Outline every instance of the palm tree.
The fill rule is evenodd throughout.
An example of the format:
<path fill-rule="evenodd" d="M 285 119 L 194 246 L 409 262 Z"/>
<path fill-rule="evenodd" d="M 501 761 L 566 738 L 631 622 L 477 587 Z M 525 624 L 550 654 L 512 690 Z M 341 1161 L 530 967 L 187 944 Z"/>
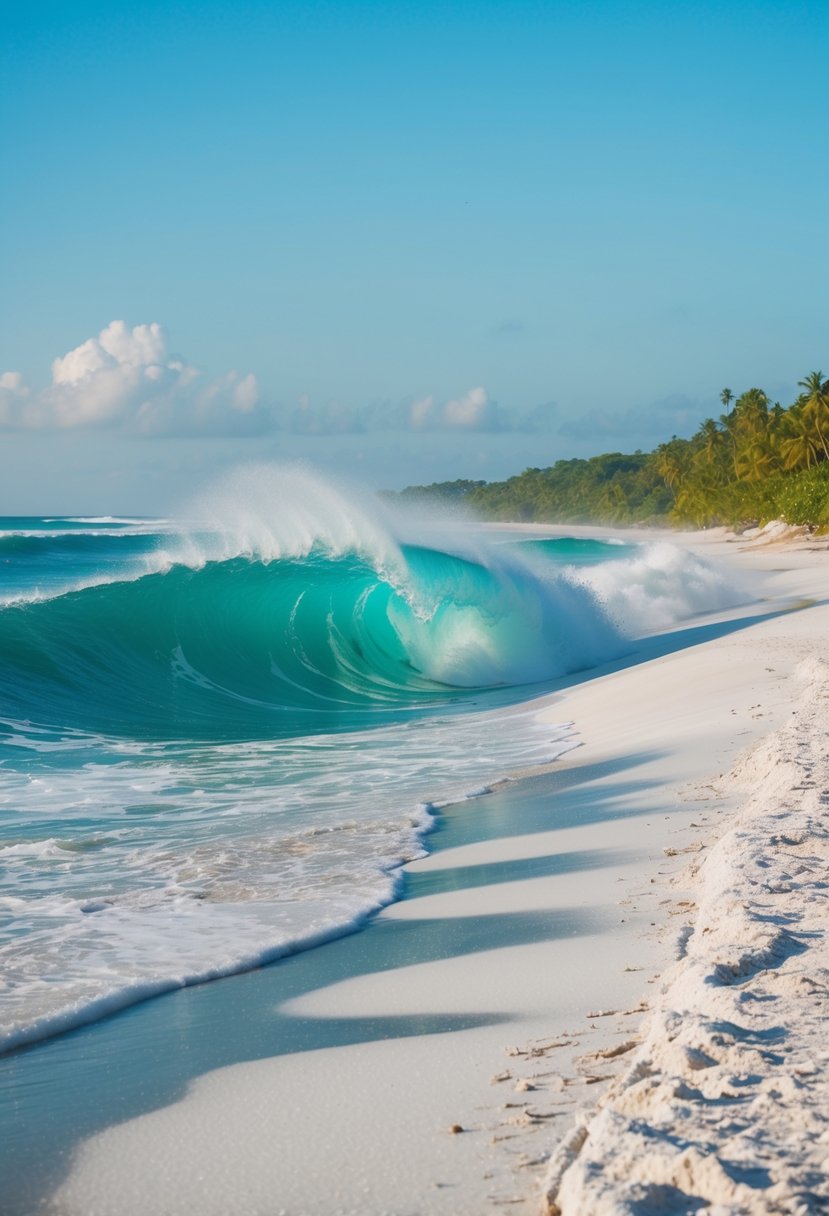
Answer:
<path fill-rule="evenodd" d="M 693 457 L 692 466 L 695 480 L 701 488 L 712 500 L 718 497 L 717 491 L 728 481 L 727 464 L 731 464 L 726 445 L 726 438 L 718 423 L 713 419 L 708 418 L 702 423 L 693 440 L 696 450 Z"/>
<path fill-rule="evenodd" d="M 737 436 L 736 431 L 738 419 L 735 411 L 721 415 L 719 421 L 723 438 L 724 450 L 727 449 L 730 461 L 733 467 L 736 462 Z"/>
<path fill-rule="evenodd" d="M 750 420 L 753 426 L 768 418 L 769 399 L 765 391 L 754 386 L 742 394 L 735 403 L 735 412 L 740 420 Z"/>
<path fill-rule="evenodd" d="M 774 459 L 766 443 L 756 442 L 744 446 L 739 450 L 737 458 L 737 475 L 740 480 L 753 482 L 761 480 L 773 470 Z"/>
<path fill-rule="evenodd" d="M 674 512 L 675 516 L 680 520 L 689 522 L 696 526 L 703 526 L 716 521 L 717 515 L 712 503 L 709 490 L 694 479 L 690 478 L 683 483 L 678 492 Z"/>
<path fill-rule="evenodd" d="M 689 463 L 690 445 L 687 441 L 678 439 L 675 435 L 670 442 L 659 445 L 655 453 L 655 467 L 658 474 L 663 480 L 672 493 L 676 502 L 678 489 L 682 484 L 688 472 Z"/>
<path fill-rule="evenodd" d="M 768 397 L 762 389 L 750 388 L 737 399 L 733 412 L 729 417 L 729 430 L 733 445 L 732 452 L 734 475 L 739 480 L 758 480 L 761 463 L 766 464 L 766 472 L 770 463 L 771 443 L 769 432 L 769 418 Z M 767 459 L 763 462 L 759 459 L 761 452 Z"/>
<path fill-rule="evenodd" d="M 803 407 L 795 405 L 787 412 L 785 420 L 785 433 L 780 442 L 780 451 L 786 471 L 792 471 L 808 467 L 819 462 L 819 451 L 814 429 L 808 417 L 804 413 Z"/>
<path fill-rule="evenodd" d="M 714 419 L 708 418 L 701 425 L 698 433 L 702 441 L 702 449 L 705 453 L 707 458 L 712 462 L 720 447 L 721 437 L 721 432 L 717 423 Z"/>
<path fill-rule="evenodd" d="M 720 399 L 727 413 L 729 411 L 731 402 L 734 400 L 734 394 L 730 388 L 726 387 L 720 392 Z"/>
<path fill-rule="evenodd" d="M 829 430 L 829 394 L 824 383 L 822 371 L 814 371 L 798 383 L 805 390 L 800 403 L 802 407 L 804 416 L 809 423 L 814 426 L 825 459 L 829 459 L 829 448 L 827 444 L 826 434 Z"/>
<path fill-rule="evenodd" d="M 798 386 L 803 388 L 807 393 L 811 394 L 815 393 L 820 394 L 825 390 L 824 375 L 822 371 L 813 371 L 807 375 L 804 379 L 798 382 Z"/>

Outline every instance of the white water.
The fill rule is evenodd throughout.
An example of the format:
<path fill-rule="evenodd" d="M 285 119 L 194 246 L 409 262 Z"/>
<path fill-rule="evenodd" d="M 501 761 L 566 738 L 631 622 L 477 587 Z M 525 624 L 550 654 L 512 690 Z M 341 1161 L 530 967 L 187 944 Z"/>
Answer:
<path fill-rule="evenodd" d="M 400 864 L 423 854 L 423 837 L 433 823 L 431 805 L 480 793 L 483 784 L 520 768 L 547 763 L 575 744 L 567 728 L 541 727 L 532 713 L 433 718 L 362 733 L 268 743 L 233 744 L 200 750 L 135 743 L 132 762 L 124 759 L 124 742 L 97 738 L 92 749 L 99 759 L 33 776 L 7 774 L 0 786 L 0 804 L 11 816 L 22 806 L 20 834 L 0 850 L 7 879 L 0 899 L 2 1020 L 0 1050 L 80 1024 L 172 987 L 242 970 L 349 931 L 396 896 Z M 37 752 L 72 749 L 72 739 L 56 743 L 28 730 L 19 732 L 16 745 Z"/>
<path fill-rule="evenodd" d="M 86 734 L 55 722 L 53 729 L 8 721 L 0 777 L 0 938 L 1 1050 L 68 1027 L 165 989 L 242 969 L 350 930 L 396 895 L 400 864 L 421 854 L 431 819 L 428 805 L 468 795 L 509 773 L 550 761 L 575 743 L 567 728 L 541 728 L 531 713 L 501 712 L 439 715 L 367 731 L 229 744 L 151 742 Z M 137 554 L 131 566 L 76 580 L 76 587 L 128 581 L 181 563 L 199 571 L 207 562 L 244 556 L 266 563 L 322 550 L 333 557 L 358 552 L 398 590 L 412 612 L 396 625 L 416 670 L 454 687 L 531 683 L 609 659 L 631 644 L 624 640 L 746 599 L 714 568 L 668 544 L 639 547 L 631 558 L 572 568 L 487 541 L 484 532 L 401 519 L 377 504 L 303 471 L 260 467 L 230 474 L 188 512 L 192 528 L 164 521 L 155 550 Z M 469 580 L 414 591 L 401 547 L 417 541 L 470 563 Z M 34 600 L 60 594 L 72 583 L 64 561 L 56 588 L 6 591 L 12 598 Z M 90 537 L 114 520 L 102 516 L 88 522 Z"/>

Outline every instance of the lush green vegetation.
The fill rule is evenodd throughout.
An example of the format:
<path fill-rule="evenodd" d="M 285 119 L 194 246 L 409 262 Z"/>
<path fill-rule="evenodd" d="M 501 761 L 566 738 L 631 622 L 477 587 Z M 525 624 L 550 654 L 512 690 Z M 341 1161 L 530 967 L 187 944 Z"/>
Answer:
<path fill-rule="evenodd" d="M 478 481 L 460 479 L 452 482 L 433 483 L 427 486 L 410 486 L 396 494 L 392 492 L 384 492 L 384 496 L 408 503 L 425 503 L 436 502 L 453 504 L 468 499 L 472 492 L 486 486 L 486 482 L 482 480 Z"/>
<path fill-rule="evenodd" d="M 725 411 L 718 419 L 706 419 L 691 439 L 672 438 L 650 453 L 606 454 L 589 459 L 560 460 L 548 468 L 532 468 L 501 483 L 459 481 L 405 489 L 398 497 L 410 501 L 467 502 L 480 517 L 500 520 L 621 523 L 668 522 L 698 526 L 724 524 L 740 527 L 776 518 L 821 529 L 829 528 L 829 383 L 818 370 L 799 383 L 802 392 L 788 408 L 771 403 L 762 389 L 752 387 L 737 398 L 727 387 L 720 395 Z"/>
<path fill-rule="evenodd" d="M 788 409 L 772 403 L 760 388 L 751 388 L 735 400 L 729 388 L 720 395 L 727 412 L 717 420 L 707 419 L 690 441 L 671 439 L 653 453 L 657 468 L 673 495 L 672 517 L 678 521 L 701 525 L 717 522 L 736 524 L 779 517 L 791 522 L 823 527 L 829 524 L 829 411 L 829 381 L 824 381 L 822 372 L 813 372 L 800 382 L 801 394 Z"/>
<path fill-rule="evenodd" d="M 475 490 L 469 496 L 469 502 L 478 513 L 492 519 L 531 521 L 566 520 L 570 522 L 608 520 L 616 522 L 645 520 L 665 516 L 672 504 L 671 494 L 658 472 L 650 455 L 639 452 L 631 455 L 613 453 L 582 460 L 559 461 L 549 469 L 532 468 L 502 483 L 493 483 Z"/>

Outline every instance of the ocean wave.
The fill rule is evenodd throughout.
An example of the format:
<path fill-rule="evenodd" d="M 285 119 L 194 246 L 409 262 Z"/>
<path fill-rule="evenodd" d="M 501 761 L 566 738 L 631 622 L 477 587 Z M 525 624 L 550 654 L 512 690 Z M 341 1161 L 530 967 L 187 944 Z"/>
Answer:
<path fill-rule="evenodd" d="M 455 531 L 429 543 L 413 544 L 399 520 L 299 471 L 281 479 L 277 495 L 270 470 L 258 478 L 247 471 L 244 504 L 233 480 L 211 496 L 212 521 L 204 503 L 194 505 L 200 522 L 142 553 L 131 566 L 90 578 L 77 589 L 49 596 L 39 589 L 0 608 L 0 700 L 5 718 L 148 738 L 257 738 L 349 730 L 456 703 L 484 690 L 541 684 L 621 655 L 631 637 L 696 612 L 736 602 L 739 594 L 712 567 L 668 544 L 634 550 L 604 547 L 614 558 L 597 564 L 596 543 L 570 540 L 489 546 L 481 537 Z"/>
<path fill-rule="evenodd" d="M 36 805 L 28 839 L 17 836 L 0 855 L 8 879 L 0 897 L 0 1053 L 61 1032 L 174 988 L 247 970 L 353 931 L 399 894 L 402 864 L 421 855 L 437 809 L 447 802 L 480 796 L 504 773 L 544 765 L 576 745 L 570 728 L 542 723 L 534 712 L 424 719 L 408 728 L 390 727 L 348 736 L 196 747 L 148 743 L 127 754 L 116 740 L 98 739 L 80 763 L 32 778 L 32 769 L 2 769 L 2 793 L 14 805 L 28 796 Z"/>
<path fill-rule="evenodd" d="M 579 583 L 591 591 L 604 606 L 610 618 L 622 632 L 631 637 L 666 628 L 700 614 L 726 610 L 747 601 L 751 596 L 733 574 L 669 542 L 658 542 L 643 546 L 639 552 L 622 561 L 597 565 L 581 570 L 574 576 Z"/>
<path fill-rule="evenodd" d="M 569 538 L 528 542 L 394 514 L 376 502 L 301 471 L 248 470 L 226 478 L 187 510 L 188 522 L 105 536 L 109 523 L 78 523 L 71 536 L 9 539 L 0 594 L 17 600 L 0 608 L 0 799 L 5 809 L 0 857 L 7 880 L 0 894 L 1 1050 L 68 1028 L 173 987 L 251 967 L 348 931 L 397 894 L 400 864 L 420 853 L 433 810 L 446 801 L 481 795 L 504 776 L 542 765 L 577 744 L 570 728 L 544 726 L 533 713 L 502 708 L 544 690 L 555 679 L 633 649 L 632 637 L 740 597 L 714 569 L 670 546 L 635 546 Z"/>
<path fill-rule="evenodd" d="M 619 649 L 619 635 L 592 593 L 554 572 L 535 571 L 525 562 L 503 558 L 488 568 L 448 553 L 402 548 L 393 576 L 354 553 L 336 557 L 313 551 L 303 558 L 262 561 L 239 557 L 194 568 L 182 564 L 129 581 L 110 582 L 35 602 L 11 604 L 0 610 L 0 698 L 5 716 L 90 730 L 138 732 L 142 736 L 298 733 L 316 733 L 337 726 L 330 720 L 342 712 L 350 729 L 357 711 L 374 714 L 432 706 L 477 689 L 533 683 L 593 664 Z"/>

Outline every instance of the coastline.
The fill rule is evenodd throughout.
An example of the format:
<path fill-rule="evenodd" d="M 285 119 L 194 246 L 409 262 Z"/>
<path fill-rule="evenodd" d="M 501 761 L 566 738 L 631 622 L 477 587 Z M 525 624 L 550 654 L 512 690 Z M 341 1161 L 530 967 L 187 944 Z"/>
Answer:
<path fill-rule="evenodd" d="M 829 917 L 825 876 L 829 862 L 826 809 L 829 774 L 825 748 L 829 671 L 825 659 L 808 659 L 797 670 L 803 689 L 789 723 L 751 747 L 715 788 L 716 793 L 739 787 L 744 801 L 712 848 L 690 863 L 694 916 L 678 942 L 677 960 L 660 980 L 660 989 L 638 1045 L 631 1044 L 627 1065 L 592 1114 L 584 1112 L 552 1156 L 546 1178 L 546 1207 L 557 1216 L 633 1216 L 644 1209 L 665 1212 L 715 1210 L 750 1216 L 826 1211 L 829 1202 L 826 1044 L 824 1004 L 829 976 Z"/>
<path fill-rule="evenodd" d="M 409 865 L 405 899 L 382 913 L 366 931 L 268 970 L 300 978 L 294 989 L 275 987 L 271 998 L 298 1041 L 252 1062 L 227 1062 L 211 1051 L 188 1075 L 186 1089 L 85 1139 L 46 1210 L 66 1216 L 79 1212 L 322 1213 L 463 1213 L 508 1203 L 515 1212 L 537 1211 L 546 1155 L 571 1124 L 575 1108 L 601 1088 L 577 1062 L 587 1050 L 606 1053 L 636 1036 L 645 982 L 664 970 L 686 910 L 663 883 L 680 872 L 690 850 L 707 847 L 738 795 L 714 799 L 703 783 L 729 767 L 739 750 L 788 720 L 796 664 L 812 655 L 827 618 L 822 604 L 787 612 L 799 600 L 829 593 L 829 582 L 819 563 L 797 548 L 748 548 L 721 535 L 657 534 L 661 538 L 765 572 L 773 599 L 763 613 L 738 611 L 692 626 L 643 661 L 607 670 L 543 699 L 549 722 L 573 721 L 582 745 L 548 772 L 506 785 L 472 803 L 444 809 L 429 857 Z M 221 1033 L 221 1016 L 199 1013 L 201 1035 Z M 192 997 L 175 1005 L 196 1017 Z M 577 529 L 559 527 L 543 534 L 575 534 Z"/>
<path fill-rule="evenodd" d="M 557 1144 L 547 1168 L 541 1209 L 553 1216 L 633 1216 L 641 1212 L 727 1211 L 735 1216 L 808 1216 L 829 1207 L 825 1000 L 829 975 L 829 908 L 827 902 L 829 768 L 825 747 L 829 677 L 827 540 L 778 525 L 737 542 L 748 562 L 763 564 L 760 547 L 775 546 L 775 561 L 791 579 L 801 569 L 809 572 L 812 598 L 802 618 L 767 632 L 758 665 L 801 657 L 785 676 L 789 700 L 783 722 L 744 750 L 708 787 L 709 804 L 723 798 L 738 804 L 673 882 L 681 885 L 687 920 L 676 937 L 675 960 L 660 977 L 651 1008 L 618 1073 L 596 1105 L 577 1111 L 572 1131 Z"/>

